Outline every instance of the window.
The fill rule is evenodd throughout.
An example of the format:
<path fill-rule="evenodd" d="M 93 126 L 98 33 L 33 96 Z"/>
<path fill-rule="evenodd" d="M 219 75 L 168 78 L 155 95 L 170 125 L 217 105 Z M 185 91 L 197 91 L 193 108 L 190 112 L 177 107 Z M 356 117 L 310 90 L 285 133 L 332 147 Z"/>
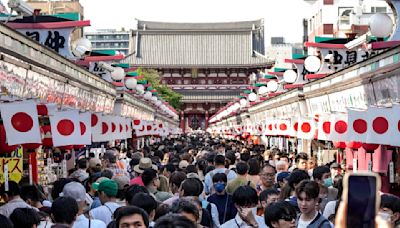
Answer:
<path fill-rule="evenodd" d="M 371 13 L 385 13 L 387 12 L 387 8 L 385 7 L 371 7 Z"/>

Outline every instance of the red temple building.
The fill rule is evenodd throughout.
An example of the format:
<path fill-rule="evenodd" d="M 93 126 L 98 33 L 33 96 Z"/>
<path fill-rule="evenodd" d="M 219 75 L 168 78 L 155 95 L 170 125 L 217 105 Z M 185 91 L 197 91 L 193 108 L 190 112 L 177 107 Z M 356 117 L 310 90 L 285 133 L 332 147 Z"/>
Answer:
<path fill-rule="evenodd" d="M 137 29 L 133 31 L 133 54 L 126 58 L 126 62 L 136 67 L 157 69 L 160 73 L 162 82 L 183 95 L 182 100 L 183 104 L 180 111 L 181 127 L 184 131 L 201 129 L 206 130 L 208 119 L 220 108 L 235 97 L 248 86 L 250 75 L 271 67 L 272 61 L 264 56 L 265 52 L 264 41 L 264 27 L 263 20 L 216 23 L 172 23 L 145 21 L 138 20 Z"/>

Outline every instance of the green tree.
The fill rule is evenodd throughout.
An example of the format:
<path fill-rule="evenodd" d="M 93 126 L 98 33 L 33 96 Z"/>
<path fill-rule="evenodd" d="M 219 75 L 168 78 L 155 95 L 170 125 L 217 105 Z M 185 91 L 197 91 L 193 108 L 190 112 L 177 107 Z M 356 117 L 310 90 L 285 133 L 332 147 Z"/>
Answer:
<path fill-rule="evenodd" d="M 139 74 L 144 76 L 144 77 L 148 82 L 152 84 L 152 86 L 164 100 L 168 102 L 174 109 L 179 110 L 180 110 L 182 103 L 181 104 L 182 95 L 172 90 L 172 89 L 165 85 L 161 84 L 161 79 L 160 75 L 158 71 L 154 69 L 139 69 Z"/>

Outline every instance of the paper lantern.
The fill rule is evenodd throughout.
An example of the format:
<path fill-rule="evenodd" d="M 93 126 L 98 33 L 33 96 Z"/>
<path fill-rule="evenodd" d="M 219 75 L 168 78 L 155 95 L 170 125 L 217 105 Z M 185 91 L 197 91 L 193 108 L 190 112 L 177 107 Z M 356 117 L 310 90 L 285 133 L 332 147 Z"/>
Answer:
<path fill-rule="evenodd" d="M 147 91 L 146 93 L 145 91 L 144 98 L 144 99 L 149 100 L 151 99 L 152 95 L 153 94 L 149 91 Z"/>
<path fill-rule="evenodd" d="M 135 88 L 137 85 L 137 80 L 134 78 L 131 77 L 129 78 L 125 81 L 125 86 L 129 89 L 135 89 Z"/>
<path fill-rule="evenodd" d="M 82 57 L 85 55 L 90 54 L 88 53 L 92 51 L 92 45 L 91 41 L 83 37 L 78 39 L 73 42 L 72 43 L 72 53 L 77 57 Z"/>
<path fill-rule="evenodd" d="M 346 141 L 346 145 L 348 148 L 355 149 L 359 149 L 362 145 L 362 143 L 360 142 L 352 141 L 348 141 L 347 143 Z"/>
<path fill-rule="evenodd" d="M 381 13 L 377 13 L 370 17 L 369 23 L 369 27 L 371 34 L 379 38 L 383 38 L 386 37 L 390 35 L 393 29 L 393 22 L 391 18 L 386 14 Z"/>
<path fill-rule="evenodd" d="M 345 149 L 346 147 L 346 143 L 344 142 L 340 142 L 334 141 L 333 144 L 335 148 Z"/>
<path fill-rule="evenodd" d="M 317 73 L 321 66 L 321 59 L 316 56 L 311 55 L 307 57 L 304 62 L 304 66 L 307 70 L 307 71 L 315 73 L 316 71 Z"/>
<path fill-rule="evenodd" d="M 249 101 L 252 102 L 256 101 L 257 99 L 257 95 L 253 92 L 249 94 Z"/>
<path fill-rule="evenodd" d="M 119 67 L 115 67 L 113 71 L 111 73 L 111 78 L 116 81 L 118 81 L 123 80 L 125 76 L 125 72 L 123 68 Z"/>
<path fill-rule="evenodd" d="M 268 88 L 265 86 L 261 86 L 258 91 L 258 94 L 263 95 L 267 93 L 268 93 Z"/>
<path fill-rule="evenodd" d="M 6 134 L 5 129 L 3 125 L 0 125 L 0 154 L 3 153 L 10 153 L 17 149 L 18 147 L 18 145 L 9 146 L 6 142 Z"/>
<path fill-rule="evenodd" d="M 247 106 L 247 100 L 244 98 L 243 97 L 240 101 L 240 105 L 242 108 Z"/>
<path fill-rule="evenodd" d="M 276 92 L 278 89 L 278 82 L 274 80 L 272 80 L 267 83 L 267 87 L 270 92 Z"/>
<path fill-rule="evenodd" d="M 372 151 L 376 150 L 379 146 L 379 144 L 366 143 L 362 143 L 362 147 L 367 151 Z"/>
<path fill-rule="evenodd" d="M 297 80 L 297 76 L 298 76 L 296 72 L 293 70 L 286 70 L 284 73 L 283 78 L 286 83 L 293 83 Z"/>
<path fill-rule="evenodd" d="M 51 134 L 51 126 L 49 125 L 45 125 L 41 127 L 41 131 L 43 132 L 44 137 L 42 139 L 42 145 L 48 147 L 53 147 L 53 142 Z"/>

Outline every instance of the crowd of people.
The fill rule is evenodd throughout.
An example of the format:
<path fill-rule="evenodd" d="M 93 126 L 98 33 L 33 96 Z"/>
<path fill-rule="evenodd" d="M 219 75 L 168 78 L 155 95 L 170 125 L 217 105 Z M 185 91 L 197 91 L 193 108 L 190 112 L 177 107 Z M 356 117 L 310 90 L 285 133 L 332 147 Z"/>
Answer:
<path fill-rule="evenodd" d="M 239 141 L 212 138 L 207 135 L 190 135 L 172 139 L 166 139 L 136 151 L 132 150 L 122 153 L 117 148 L 110 148 L 97 159 L 94 155 L 89 158 L 79 157 L 76 163 L 76 168 L 69 171 L 69 177 L 59 179 L 53 183 L 50 193 L 45 192 L 40 185 L 30 185 L 9 181 L 6 189 L 3 183 L 0 189 L 0 194 L 4 203 L 0 208 L 0 228 L 56 227 L 92 228 L 111 227 L 125 228 L 132 227 L 177 228 L 206 227 L 214 228 L 269 227 L 322 227 L 341 227 L 345 213 L 345 205 L 341 204 L 343 171 L 335 161 L 318 166 L 315 158 L 303 152 L 288 154 L 275 148 L 266 148 L 262 145 L 247 144 Z M 398 225 L 400 216 L 400 199 L 394 195 L 382 194 L 378 216 L 389 228 Z"/>

